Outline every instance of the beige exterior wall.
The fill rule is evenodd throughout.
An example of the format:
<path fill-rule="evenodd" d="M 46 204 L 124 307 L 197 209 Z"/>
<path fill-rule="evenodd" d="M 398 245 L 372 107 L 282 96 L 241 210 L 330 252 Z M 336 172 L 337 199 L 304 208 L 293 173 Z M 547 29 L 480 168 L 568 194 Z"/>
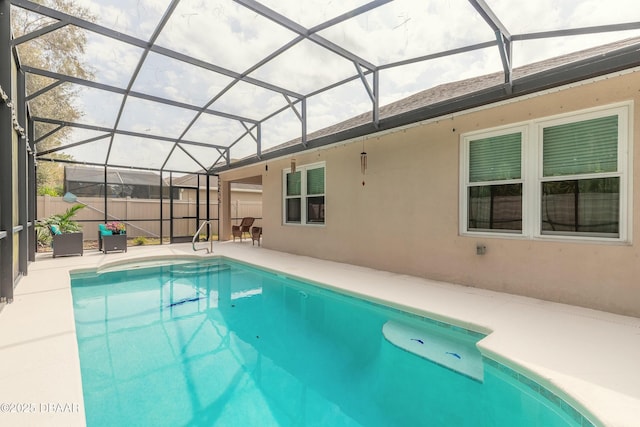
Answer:
<path fill-rule="evenodd" d="M 636 316 L 640 316 L 640 225 L 637 212 L 632 212 L 631 244 L 558 241 L 547 241 L 539 239 L 461 236 L 459 228 L 460 134 L 625 101 L 634 101 L 630 147 L 634 154 L 633 164 L 640 167 L 640 148 L 634 146 L 634 139 L 640 136 L 640 72 L 633 72 L 521 99 L 367 139 L 364 144 L 368 157 L 368 168 L 364 181 L 360 171 L 360 153 L 363 148 L 362 140 L 333 146 L 295 156 L 299 165 L 326 161 L 326 226 L 306 226 L 282 225 L 282 170 L 289 167 L 290 158 L 268 162 L 268 172 L 263 164 L 222 174 L 224 180 L 262 174 L 263 186 L 263 247 L 434 279 Z M 628 178 L 633 190 L 632 206 L 640 210 L 640 172 Z M 478 242 L 487 246 L 486 255 L 475 255 Z"/>

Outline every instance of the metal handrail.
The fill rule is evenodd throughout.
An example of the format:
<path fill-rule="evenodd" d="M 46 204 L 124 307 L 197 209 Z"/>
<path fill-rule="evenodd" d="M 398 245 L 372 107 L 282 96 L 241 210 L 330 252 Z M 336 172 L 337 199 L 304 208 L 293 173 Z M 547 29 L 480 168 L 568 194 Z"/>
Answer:
<path fill-rule="evenodd" d="M 207 220 L 202 222 L 202 223 L 198 229 L 195 233 L 192 240 L 192 245 L 193 251 L 204 250 L 202 249 L 207 250 L 207 253 L 213 253 L 213 240 L 211 234 L 209 237 L 210 244 L 210 248 L 204 248 L 196 249 L 196 245 L 195 247 L 196 240 L 204 226 L 208 224 L 211 224 L 212 220 Z"/>

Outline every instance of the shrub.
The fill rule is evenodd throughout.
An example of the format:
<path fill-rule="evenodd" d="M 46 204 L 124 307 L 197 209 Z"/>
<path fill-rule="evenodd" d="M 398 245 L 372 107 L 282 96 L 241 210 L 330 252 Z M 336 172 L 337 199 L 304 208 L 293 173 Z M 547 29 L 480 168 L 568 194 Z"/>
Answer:
<path fill-rule="evenodd" d="M 44 186 L 42 186 L 38 188 L 38 195 L 42 196 L 44 195 L 48 195 L 54 197 L 61 197 L 63 189 L 60 187 Z"/>
<path fill-rule="evenodd" d="M 132 240 L 133 245 L 137 246 L 146 245 L 147 243 L 147 239 L 143 236 L 139 236 Z"/>

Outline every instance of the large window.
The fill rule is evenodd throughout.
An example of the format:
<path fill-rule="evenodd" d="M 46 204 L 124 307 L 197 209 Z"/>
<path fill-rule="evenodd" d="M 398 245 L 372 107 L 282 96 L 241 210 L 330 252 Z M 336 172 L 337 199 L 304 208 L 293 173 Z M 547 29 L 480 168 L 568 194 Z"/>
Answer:
<path fill-rule="evenodd" d="M 318 164 L 307 165 L 298 167 L 294 173 L 289 170 L 284 170 L 283 184 L 284 204 L 283 208 L 284 216 L 284 223 L 293 224 L 325 224 L 325 166 L 323 162 Z"/>
<path fill-rule="evenodd" d="M 543 171 L 541 181 L 542 196 L 541 205 L 541 234 L 580 235 L 597 235 L 617 238 L 620 234 L 620 174 L 618 164 L 619 114 L 612 114 L 602 117 L 562 124 L 542 126 L 542 167 Z"/>
<path fill-rule="evenodd" d="M 627 239 L 627 221 L 630 216 L 627 211 L 628 130 L 629 104 L 534 121 L 521 125 L 463 135 L 461 144 L 463 183 L 461 190 L 461 233 L 507 234 L 543 238 L 609 239 L 621 241 Z"/>

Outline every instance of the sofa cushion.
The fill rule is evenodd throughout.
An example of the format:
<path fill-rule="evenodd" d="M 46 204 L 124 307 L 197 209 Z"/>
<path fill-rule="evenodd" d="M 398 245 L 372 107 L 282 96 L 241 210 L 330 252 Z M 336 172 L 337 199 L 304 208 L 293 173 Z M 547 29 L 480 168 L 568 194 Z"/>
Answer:
<path fill-rule="evenodd" d="M 100 235 L 104 236 L 107 235 L 112 235 L 113 233 L 112 231 L 107 229 L 106 226 L 106 224 L 99 224 L 98 227 L 99 227 Z"/>

